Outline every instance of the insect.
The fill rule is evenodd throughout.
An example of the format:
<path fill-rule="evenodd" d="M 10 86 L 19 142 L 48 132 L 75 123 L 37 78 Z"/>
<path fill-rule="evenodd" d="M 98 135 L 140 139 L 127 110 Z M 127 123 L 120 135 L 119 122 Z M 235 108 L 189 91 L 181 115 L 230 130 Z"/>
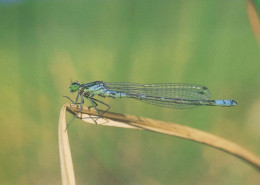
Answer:
<path fill-rule="evenodd" d="M 130 98 L 154 105 L 164 107 L 176 109 L 189 108 L 193 107 L 206 106 L 219 106 L 228 107 L 237 105 L 237 101 L 228 99 L 226 100 L 211 100 L 211 94 L 208 88 L 204 86 L 200 85 L 179 83 L 166 83 L 144 84 L 133 83 L 119 82 L 111 82 L 95 81 L 90 83 L 86 83 L 72 82 L 69 88 L 71 93 L 78 92 L 77 96 L 75 101 L 72 101 L 69 97 L 65 96 L 67 98 L 75 104 L 80 104 L 80 112 L 82 111 L 84 100 L 84 98 L 87 98 L 95 109 L 98 115 L 98 119 L 102 117 L 102 115 L 97 108 L 99 102 L 107 107 L 103 114 L 109 110 L 111 106 L 93 97 L 98 96 L 105 98 L 107 97 L 112 98 Z"/>

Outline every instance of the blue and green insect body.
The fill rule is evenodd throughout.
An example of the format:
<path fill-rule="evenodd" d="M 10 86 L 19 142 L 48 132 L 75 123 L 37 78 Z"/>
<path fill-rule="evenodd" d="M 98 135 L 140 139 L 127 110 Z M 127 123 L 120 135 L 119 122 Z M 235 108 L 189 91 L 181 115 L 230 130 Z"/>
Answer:
<path fill-rule="evenodd" d="M 228 107 L 237 105 L 237 102 L 234 100 L 211 100 L 211 94 L 208 88 L 204 86 L 192 84 L 179 84 L 173 83 L 151 84 L 139 84 L 118 82 L 112 83 L 107 83 L 100 81 L 90 82 L 92 83 L 81 84 L 77 82 L 73 82 L 69 88 L 72 93 L 78 91 L 78 95 L 75 102 L 76 104 L 80 95 L 81 97 L 81 105 L 83 101 L 83 96 L 87 98 L 93 103 L 92 101 L 99 101 L 92 97 L 96 95 L 103 97 L 122 98 L 124 97 L 136 99 L 143 102 L 159 106 L 170 108 L 188 108 L 205 105 L 210 106 L 223 106 Z"/>
<path fill-rule="evenodd" d="M 109 110 L 111 106 L 99 100 L 94 98 L 94 96 L 108 97 L 115 98 L 121 98 L 125 97 L 135 99 L 145 103 L 168 108 L 179 109 L 196 107 L 201 106 L 221 106 L 226 107 L 237 106 L 237 101 L 229 99 L 219 100 L 212 100 L 210 91 L 207 87 L 200 85 L 192 84 L 170 83 L 144 84 L 140 84 L 120 82 L 110 82 L 94 81 L 94 82 L 83 84 L 76 82 L 71 83 L 69 89 L 71 93 L 78 92 L 77 96 L 75 101 L 72 101 L 69 97 L 65 96 L 67 98 L 75 104 L 80 104 L 80 108 L 79 112 L 80 114 L 83 108 L 84 98 L 87 98 L 95 109 L 98 115 L 97 119 L 102 117 L 103 114 Z M 107 108 L 102 114 L 98 111 L 97 107 L 99 103 L 104 104 Z"/>

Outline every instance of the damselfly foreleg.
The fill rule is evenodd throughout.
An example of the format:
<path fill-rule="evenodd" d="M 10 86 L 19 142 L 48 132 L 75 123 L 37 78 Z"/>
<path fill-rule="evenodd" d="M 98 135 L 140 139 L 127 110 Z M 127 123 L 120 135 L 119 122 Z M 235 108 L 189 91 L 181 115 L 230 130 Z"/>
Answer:
<path fill-rule="evenodd" d="M 81 112 L 83 108 L 84 98 L 83 94 L 81 94 L 80 98 L 81 96 L 81 102 L 79 103 L 77 103 L 78 95 L 76 100 L 75 103 L 68 97 L 67 96 L 63 96 L 65 97 L 72 101 L 73 104 L 80 104 L 80 109 L 78 113 L 82 113 Z M 79 116 L 78 115 L 74 115 L 73 117 L 68 123 L 65 130 L 66 131 L 69 126 L 75 118 L 79 118 Z"/>
<path fill-rule="evenodd" d="M 73 103 L 71 104 L 81 104 L 79 103 L 74 103 L 77 101 L 74 102 L 71 98 L 67 96 L 62 96 L 68 99 Z M 83 102 L 84 104 L 84 99 Z"/>
<path fill-rule="evenodd" d="M 79 91 L 75 100 L 75 103 L 73 104 L 77 104 L 80 92 L 79 94 Z M 84 99 L 83 102 L 84 104 Z"/>

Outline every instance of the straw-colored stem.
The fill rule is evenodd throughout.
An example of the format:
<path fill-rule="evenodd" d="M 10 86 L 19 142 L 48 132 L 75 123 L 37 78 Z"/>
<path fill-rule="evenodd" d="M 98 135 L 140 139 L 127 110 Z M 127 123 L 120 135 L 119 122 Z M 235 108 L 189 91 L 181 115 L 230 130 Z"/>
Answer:
<path fill-rule="evenodd" d="M 73 165 L 72 160 L 69 143 L 68 135 L 66 129 L 66 107 L 69 105 L 64 105 L 61 110 L 60 114 L 59 123 L 58 134 L 59 142 L 59 146 L 60 162 L 61 168 L 62 184 L 65 185 L 75 185 L 75 181 Z"/>
<path fill-rule="evenodd" d="M 255 167 L 260 171 L 260 158 L 248 150 L 232 142 L 218 136 L 199 130 L 189 127 L 173 123 L 168 123 L 163 121 L 155 120 L 147 118 L 124 114 L 113 113 L 111 112 L 107 112 L 101 117 L 103 118 L 97 120 L 98 125 L 114 126 L 123 127 L 142 129 L 156 132 L 164 134 L 171 135 L 190 140 L 205 144 L 218 149 L 222 150 L 231 154 L 247 162 Z M 97 112 L 93 109 L 88 109 L 87 107 L 83 107 L 82 113 L 83 121 L 90 122 L 92 119 L 83 119 L 90 116 L 91 115 L 97 116 Z M 74 105 L 68 105 L 67 110 L 76 116 L 79 110 L 79 107 Z M 98 110 L 102 113 L 104 111 Z"/>

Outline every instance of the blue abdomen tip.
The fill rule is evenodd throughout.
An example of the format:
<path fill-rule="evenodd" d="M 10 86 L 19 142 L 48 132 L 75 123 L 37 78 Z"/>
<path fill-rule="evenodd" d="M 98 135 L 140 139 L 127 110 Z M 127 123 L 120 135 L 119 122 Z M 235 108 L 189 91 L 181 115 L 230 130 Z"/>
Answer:
<path fill-rule="evenodd" d="M 217 105 L 226 106 L 236 106 L 237 105 L 237 101 L 233 100 L 215 100 L 215 102 Z"/>

